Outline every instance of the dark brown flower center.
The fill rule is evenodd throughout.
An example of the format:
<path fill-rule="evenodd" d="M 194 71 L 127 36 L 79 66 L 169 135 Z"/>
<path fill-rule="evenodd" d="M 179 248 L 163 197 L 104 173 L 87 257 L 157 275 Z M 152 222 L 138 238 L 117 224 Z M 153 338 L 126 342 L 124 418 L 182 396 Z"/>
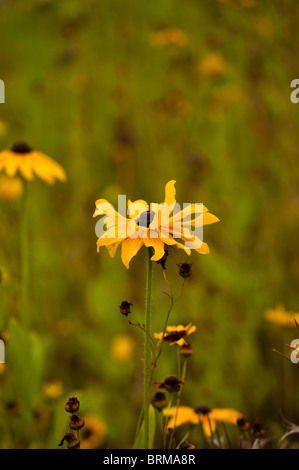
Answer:
<path fill-rule="evenodd" d="M 30 153 L 32 150 L 26 143 L 22 142 L 17 142 L 12 146 L 11 150 L 15 153 L 23 154 Z"/>
<path fill-rule="evenodd" d="M 198 414 L 206 415 L 210 413 L 211 411 L 208 407 L 204 406 L 200 406 L 198 407 L 197 407 L 195 411 L 196 411 L 197 415 Z"/>
<path fill-rule="evenodd" d="M 137 220 L 137 225 L 148 228 L 154 217 L 155 213 L 152 211 L 145 211 L 141 213 L 138 222 Z"/>
<path fill-rule="evenodd" d="M 179 331 L 174 331 L 168 334 L 164 337 L 164 341 L 171 342 L 179 341 L 179 340 L 185 336 L 186 336 L 187 332 L 186 330 L 183 330 Z"/>

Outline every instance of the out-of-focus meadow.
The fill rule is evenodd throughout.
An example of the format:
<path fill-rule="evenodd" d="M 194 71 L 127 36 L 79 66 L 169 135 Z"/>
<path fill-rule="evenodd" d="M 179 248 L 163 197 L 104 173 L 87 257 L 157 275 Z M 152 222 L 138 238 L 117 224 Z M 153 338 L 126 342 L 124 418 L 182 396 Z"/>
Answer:
<path fill-rule="evenodd" d="M 299 385 L 298 368 L 271 349 L 290 355 L 286 345 L 299 335 L 294 325 L 288 328 L 267 321 L 263 312 L 282 303 L 287 310 L 299 311 L 299 177 L 298 142 L 299 106 L 290 102 L 290 81 L 299 76 L 298 45 L 299 2 L 294 1 L 221 0 L 158 0 L 146 1 L 98 0 L 33 1 L 20 2 L 1 1 L 0 77 L 6 84 L 6 103 L 0 105 L 0 151 L 21 140 L 51 156 L 63 166 L 69 180 L 49 187 L 37 178 L 29 186 L 30 246 L 30 331 L 25 328 L 20 307 L 20 226 L 21 200 L 1 200 L 0 243 L 1 291 L 0 331 L 6 342 L 6 364 L 0 368 L 0 448 L 55 448 L 67 430 L 65 401 L 75 394 L 81 402 L 80 412 L 89 424 L 81 447 L 128 448 L 132 443 L 142 400 L 143 374 L 143 335 L 120 314 L 118 306 L 125 299 L 133 303 L 130 320 L 143 323 L 145 271 L 145 248 L 132 260 L 129 271 L 121 262 L 119 251 L 113 260 L 105 248 L 96 253 L 94 202 L 102 197 L 117 205 L 117 194 L 127 194 L 127 198 L 163 202 L 165 182 L 175 178 L 178 202 L 202 202 L 222 221 L 204 228 L 204 240 L 210 244 L 210 255 L 191 254 L 193 273 L 171 315 L 170 325 L 194 323 L 198 329 L 190 338 L 193 348 L 180 404 L 238 409 L 251 420 L 261 422 L 271 435 L 282 436 L 282 415 L 298 425 L 299 415 L 296 391 Z M 160 331 L 169 305 L 161 265 L 154 264 L 152 312 L 153 331 Z M 159 380 L 176 371 L 176 350 L 167 344 L 154 377 Z M 181 284 L 176 263 L 187 260 L 182 250 L 177 250 L 167 259 L 167 274 L 175 292 Z"/>

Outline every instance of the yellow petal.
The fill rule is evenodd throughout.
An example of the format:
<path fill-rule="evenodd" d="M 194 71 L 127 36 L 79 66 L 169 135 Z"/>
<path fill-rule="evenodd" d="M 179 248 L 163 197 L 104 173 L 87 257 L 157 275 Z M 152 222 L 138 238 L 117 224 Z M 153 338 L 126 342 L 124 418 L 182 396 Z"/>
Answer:
<path fill-rule="evenodd" d="M 62 166 L 54 160 L 48 156 L 41 152 L 37 151 L 33 151 L 27 158 L 31 160 L 32 164 L 32 169 L 36 174 L 40 178 L 50 185 L 54 183 L 56 179 L 64 183 L 67 179 L 66 174 Z"/>
<path fill-rule="evenodd" d="M 227 409 L 216 408 L 211 411 L 210 415 L 212 419 L 216 421 L 229 423 L 236 424 L 238 419 L 243 417 L 245 415 L 234 409 L 227 408 Z"/>
<path fill-rule="evenodd" d="M 167 424 L 167 428 L 173 428 L 175 424 L 177 428 L 179 426 L 188 423 L 196 425 L 199 424 L 199 416 L 193 408 L 185 406 L 179 406 L 178 408 L 175 406 L 168 409 L 163 410 L 163 415 L 170 418 Z"/>
<path fill-rule="evenodd" d="M 162 240 L 159 238 L 144 238 L 144 243 L 146 247 L 153 247 L 153 248 L 155 252 L 153 256 L 151 258 L 152 261 L 158 261 L 163 257 L 165 252 L 164 248 L 164 244 Z"/>
<path fill-rule="evenodd" d="M 169 206 L 174 203 L 176 202 L 175 196 L 176 194 L 175 185 L 176 181 L 174 180 L 172 180 L 168 182 L 165 187 L 165 201 L 163 202 Z"/>
<path fill-rule="evenodd" d="M 16 175 L 17 170 L 18 172 L 20 161 L 20 157 L 15 155 L 13 152 L 8 151 L 6 159 L 4 161 L 4 168 L 3 168 L 7 175 L 11 177 Z"/>
<path fill-rule="evenodd" d="M 95 217 L 99 215 L 116 216 L 117 213 L 112 204 L 107 201 L 108 200 L 103 199 L 99 199 L 95 202 L 96 208 L 96 209 L 93 215 L 93 217 Z"/>
<path fill-rule="evenodd" d="M 128 200 L 128 214 L 130 218 L 133 218 L 138 217 L 141 213 L 149 210 L 149 206 L 147 202 L 141 199 L 140 199 L 133 202 L 130 200 Z"/>
<path fill-rule="evenodd" d="M 202 425 L 203 431 L 206 437 L 211 437 L 212 433 L 214 433 L 216 429 L 216 424 L 215 420 L 211 417 L 211 413 L 207 414 L 209 415 L 200 415 L 200 420 Z"/>
<path fill-rule="evenodd" d="M 23 178 L 29 181 L 33 180 L 33 164 L 32 166 L 33 161 L 32 161 L 31 157 L 27 156 L 29 157 L 20 157 L 24 159 L 20 162 L 19 167 L 20 174 L 24 177 Z"/>
<path fill-rule="evenodd" d="M 122 260 L 127 269 L 129 269 L 129 264 L 131 260 L 137 253 L 142 246 L 143 244 L 143 239 L 139 237 L 135 238 L 128 238 L 122 242 Z"/>
<path fill-rule="evenodd" d="M 209 212 L 206 212 L 189 222 L 193 228 L 195 225 L 199 226 L 203 225 L 207 225 L 215 223 L 220 221 L 220 219 L 214 215 Z"/>
<path fill-rule="evenodd" d="M 118 247 L 122 241 L 123 240 L 118 240 L 118 241 L 112 244 L 106 246 L 109 253 L 111 257 L 114 257 L 116 253 L 116 251 Z"/>
<path fill-rule="evenodd" d="M 202 244 L 200 248 L 199 249 L 195 249 L 195 251 L 201 254 L 209 254 L 210 252 L 209 246 L 204 242 L 202 242 Z"/>

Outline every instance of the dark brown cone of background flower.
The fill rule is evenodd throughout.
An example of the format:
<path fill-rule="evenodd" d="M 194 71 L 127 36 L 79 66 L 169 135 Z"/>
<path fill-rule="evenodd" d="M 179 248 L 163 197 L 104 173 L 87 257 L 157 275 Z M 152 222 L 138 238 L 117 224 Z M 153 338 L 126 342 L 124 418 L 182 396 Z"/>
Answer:
<path fill-rule="evenodd" d="M 191 276 L 192 275 L 191 266 L 192 268 L 192 263 L 184 262 L 186 263 L 180 263 L 176 265 L 179 267 L 179 275 L 184 278 L 187 278 Z"/>

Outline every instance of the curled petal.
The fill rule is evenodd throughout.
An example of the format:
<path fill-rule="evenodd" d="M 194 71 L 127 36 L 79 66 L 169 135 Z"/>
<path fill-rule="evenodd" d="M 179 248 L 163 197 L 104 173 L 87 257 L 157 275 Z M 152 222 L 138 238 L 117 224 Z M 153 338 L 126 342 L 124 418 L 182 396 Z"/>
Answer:
<path fill-rule="evenodd" d="M 168 182 L 165 187 L 165 204 L 167 204 L 169 206 L 174 203 L 176 202 L 175 196 L 176 194 L 175 185 L 176 181 L 174 180 L 172 180 Z"/>
<path fill-rule="evenodd" d="M 139 251 L 143 244 L 143 239 L 142 239 L 138 237 L 136 238 L 128 238 L 122 242 L 122 260 L 127 269 L 129 269 L 129 264 L 131 260 L 137 253 Z"/>

